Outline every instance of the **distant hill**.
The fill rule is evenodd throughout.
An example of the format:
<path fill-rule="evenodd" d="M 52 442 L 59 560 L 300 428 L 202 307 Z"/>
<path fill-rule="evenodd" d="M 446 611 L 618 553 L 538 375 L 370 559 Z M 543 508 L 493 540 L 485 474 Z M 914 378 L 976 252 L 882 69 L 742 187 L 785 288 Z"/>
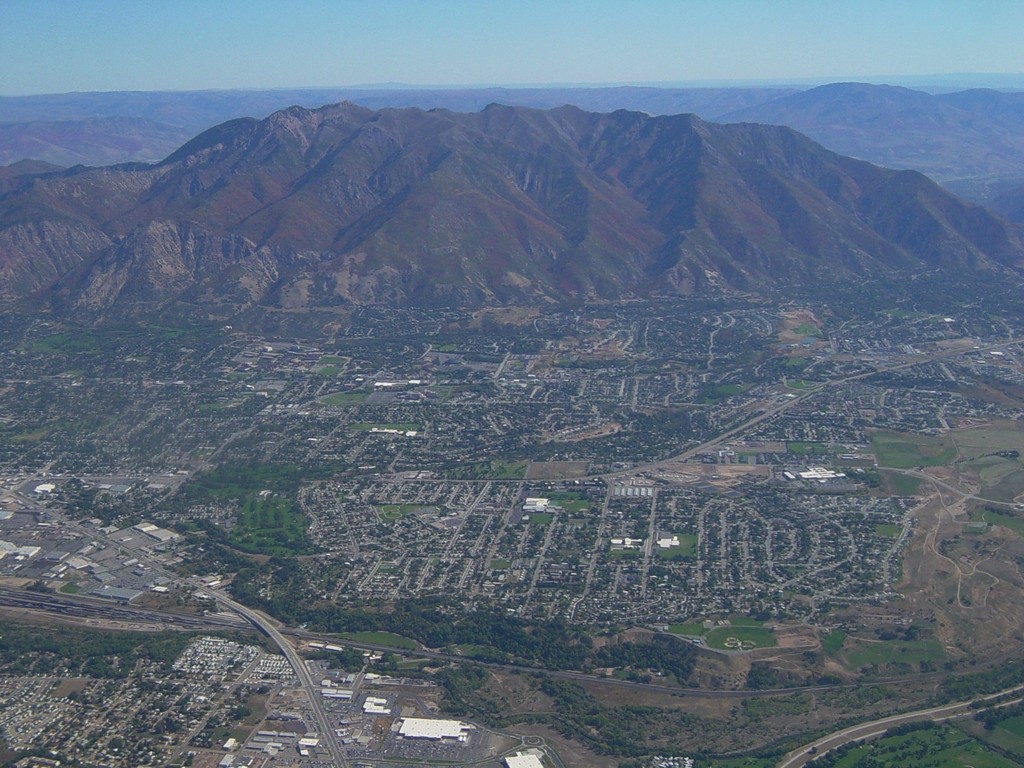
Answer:
<path fill-rule="evenodd" d="M 998 194 L 990 203 L 991 209 L 1020 224 L 1024 224 L 1024 184 L 1007 189 Z"/>
<path fill-rule="evenodd" d="M 30 158 L 66 165 L 106 165 L 124 162 L 160 160 L 197 133 L 231 119 L 243 117 L 261 118 L 292 105 L 313 108 L 330 103 L 349 101 L 373 109 L 396 107 L 443 108 L 461 112 L 475 112 L 492 103 L 548 109 L 569 104 L 588 110 L 605 112 L 623 108 L 655 114 L 697 113 L 709 119 L 794 92 L 792 88 L 665 88 L 624 86 L 620 87 L 569 88 L 371 89 L 362 88 L 145 92 L 76 93 L 0 98 L 0 165 Z"/>
<path fill-rule="evenodd" d="M 36 160 L 22 160 L 5 166 L 0 166 L 0 196 L 24 184 L 30 184 L 34 177 L 65 170 L 62 166 Z"/>
<path fill-rule="evenodd" d="M 321 88 L 253 90 L 90 92 L 9 97 L 0 97 L 0 123 L 77 120 L 113 116 L 141 118 L 165 125 L 183 128 L 194 134 L 225 121 L 244 116 L 260 118 L 290 106 L 318 107 L 325 104 L 347 101 L 374 109 L 397 107 L 441 108 L 472 113 L 492 103 L 548 109 L 569 104 L 591 111 L 612 111 L 622 108 L 654 114 L 696 113 L 708 119 L 796 92 L 796 87 L 777 87 L 674 88 L 630 86 L 601 87 L 475 88 Z"/>
<path fill-rule="evenodd" d="M 1024 252 L 1021 231 L 982 208 L 965 204 L 917 172 L 888 170 L 832 153 L 787 127 L 709 124 L 692 115 L 653 117 L 636 112 L 590 113 L 569 106 L 547 111 L 492 105 L 477 113 L 366 108 L 345 103 L 314 110 L 292 107 L 263 120 L 237 119 L 200 134 L 160 163 L 40 174 L 0 198 L 0 297 L 12 301 L 30 295 L 69 311 L 137 312 L 182 301 L 226 314 L 258 303 L 295 309 L 357 302 L 424 306 L 577 301 L 672 293 L 762 291 L 937 269 L 958 274 L 1020 268 Z"/>
<path fill-rule="evenodd" d="M 1007 93 L 981 89 L 937 95 L 900 87 L 859 83 L 838 83 L 818 87 L 741 109 L 721 117 L 722 122 L 755 122 L 790 126 L 838 152 L 889 167 L 920 170 L 962 196 L 983 202 L 1006 186 L 1024 181 L 1024 93 Z"/>
<path fill-rule="evenodd" d="M 66 166 L 79 165 L 104 165 L 135 161 L 156 161 L 163 158 L 191 136 L 191 131 L 135 117 L 97 117 L 75 120 L 16 123 L 0 123 L 0 164 L 9 164 L 27 158 Z"/>
<path fill-rule="evenodd" d="M 346 100 L 372 109 L 414 107 L 474 113 L 491 103 L 547 109 L 569 104 L 589 111 L 610 112 L 621 108 L 656 115 L 692 113 L 711 121 L 769 123 L 792 127 L 836 151 L 889 167 L 919 170 L 957 194 L 977 202 L 987 202 L 1011 187 L 1024 184 L 1024 94 L 978 88 L 936 95 L 908 88 L 860 83 L 840 83 L 812 88 L 665 88 L 661 87 L 473 88 L 329 88 L 229 91 L 80 93 L 0 98 L 0 164 L 30 157 L 65 165 L 102 165 L 121 162 L 160 160 L 190 136 L 226 121 L 242 117 L 261 118 L 292 105 L 313 108 Z"/>

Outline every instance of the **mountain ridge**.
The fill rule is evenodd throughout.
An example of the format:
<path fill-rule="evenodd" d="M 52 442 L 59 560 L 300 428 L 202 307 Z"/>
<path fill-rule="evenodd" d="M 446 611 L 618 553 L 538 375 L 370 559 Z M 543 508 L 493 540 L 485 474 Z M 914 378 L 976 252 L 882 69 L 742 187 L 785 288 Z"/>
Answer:
<path fill-rule="evenodd" d="M 414 109 L 371 110 L 345 102 L 312 110 L 294 106 L 264 119 L 231 121 L 197 135 L 161 162 L 43 174 L 0 197 L 0 294 L 9 300 L 28 294 L 83 311 L 132 311 L 176 301 L 195 302 L 228 311 L 263 303 L 292 308 L 350 303 L 449 304 L 579 301 L 672 292 L 769 289 L 777 284 L 919 269 L 1017 269 L 1023 254 L 1021 231 L 982 208 L 963 203 L 914 171 L 891 171 L 832 153 L 787 127 L 709 124 L 692 115 L 653 117 L 635 112 L 592 113 L 567 106 L 547 111 L 491 105 L 476 114 Z"/>
<path fill-rule="evenodd" d="M 710 121 L 788 124 L 832 150 L 889 167 L 922 171 L 959 196 L 984 204 L 997 199 L 1005 190 L 1024 184 L 1024 94 L 979 87 L 949 92 L 890 85 L 850 82 L 798 87 L 613 87 L 314 89 L 250 91 L 92 93 L 0 98 L 0 164 L 34 154 L 59 165 L 105 165 L 115 162 L 144 161 L 157 162 L 200 131 L 241 116 L 263 117 L 292 103 L 310 108 L 329 102 L 352 101 L 370 109 L 414 107 L 469 112 L 479 111 L 491 102 L 549 110 L 567 103 L 597 113 L 624 108 L 652 115 L 695 113 Z"/>

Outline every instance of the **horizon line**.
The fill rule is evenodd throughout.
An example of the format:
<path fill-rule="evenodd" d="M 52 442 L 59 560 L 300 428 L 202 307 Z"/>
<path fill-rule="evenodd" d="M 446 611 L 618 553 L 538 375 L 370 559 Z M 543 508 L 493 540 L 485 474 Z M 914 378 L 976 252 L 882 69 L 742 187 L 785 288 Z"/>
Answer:
<path fill-rule="evenodd" d="M 664 90 L 688 88 L 733 88 L 754 87 L 779 88 L 847 83 L 861 83 L 877 85 L 899 85 L 909 83 L 938 86 L 943 80 L 948 88 L 955 80 L 1003 79 L 1018 81 L 1017 86 L 1024 89 L 1024 72 L 952 72 L 944 73 L 889 75 L 816 76 L 797 78 L 744 78 L 642 81 L 550 82 L 498 83 L 420 83 L 390 82 L 331 85 L 256 86 L 156 89 L 79 90 L 26 93 L 1 93 L 0 98 L 18 98 L 117 93 L 169 93 L 256 92 L 311 90 L 476 90 L 499 89 L 508 90 L 553 89 L 651 88 Z"/>

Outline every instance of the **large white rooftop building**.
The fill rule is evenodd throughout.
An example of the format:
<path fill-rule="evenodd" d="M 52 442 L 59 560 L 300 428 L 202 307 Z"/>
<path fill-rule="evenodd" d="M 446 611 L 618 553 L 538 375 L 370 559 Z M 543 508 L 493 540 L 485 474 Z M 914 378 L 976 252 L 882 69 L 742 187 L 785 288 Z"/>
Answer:
<path fill-rule="evenodd" d="M 507 768 L 544 768 L 543 764 L 539 756 L 531 752 L 527 752 L 505 757 L 504 760 Z"/>
<path fill-rule="evenodd" d="M 398 734 L 403 738 L 435 740 L 450 739 L 464 742 L 468 740 L 469 732 L 473 730 L 475 726 L 456 720 L 428 719 L 423 718 L 403 718 Z"/>
<path fill-rule="evenodd" d="M 371 696 L 367 696 L 363 704 L 363 712 L 366 714 L 383 715 L 390 714 L 391 708 L 386 698 Z"/>

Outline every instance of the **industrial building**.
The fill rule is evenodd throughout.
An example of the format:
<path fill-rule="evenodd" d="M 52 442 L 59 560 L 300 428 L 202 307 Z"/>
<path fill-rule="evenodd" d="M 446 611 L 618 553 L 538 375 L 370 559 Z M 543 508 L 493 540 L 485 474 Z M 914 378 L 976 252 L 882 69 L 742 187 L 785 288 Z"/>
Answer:
<path fill-rule="evenodd" d="M 530 750 L 514 755 L 505 757 L 504 761 L 507 768 L 544 768 L 543 762 L 536 750 Z"/>
<path fill-rule="evenodd" d="M 383 715 L 391 714 L 391 707 L 386 698 L 371 696 L 367 696 L 362 706 L 364 714 Z"/>
<path fill-rule="evenodd" d="M 446 740 L 453 740 L 463 743 L 467 741 L 474 726 L 460 721 L 452 720 L 417 718 L 403 718 L 399 731 L 400 736 L 407 739 Z"/>

